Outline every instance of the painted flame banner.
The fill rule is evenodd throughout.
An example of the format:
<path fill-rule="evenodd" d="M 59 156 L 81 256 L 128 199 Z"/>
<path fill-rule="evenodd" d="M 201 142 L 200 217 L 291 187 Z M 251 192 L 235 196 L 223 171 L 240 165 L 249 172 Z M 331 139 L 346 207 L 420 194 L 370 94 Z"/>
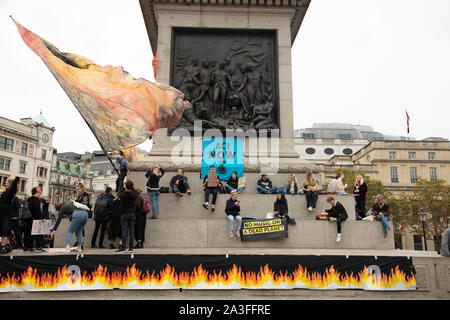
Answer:
<path fill-rule="evenodd" d="M 18 272 L 12 267 L 8 273 L 3 270 L 8 259 L 1 260 L 0 292 L 21 291 L 69 290 L 128 289 L 243 289 L 292 289 L 296 288 L 309 289 L 352 289 L 375 290 L 416 290 L 416 280 L 413 272 L 400 269 L 411 269 L 406 260 L 385 272 L 373 272 L 376 268 L 358 265 L 359 272 L 353 272 L 355 265 L 345 257 L 339 261 L 346 262 L 349 271 L 339 272 L 334 265 L 325 267 L 321 264 L 320 270 L 310 270 L 305 266 L 298 264 L 298 257 L 291 259 L 292 264 L 281 268 L 278 264 L 290 258 L 275 256 L 264 256 L 267 263 L 260 266 L 261 256 L 250 262 L 251 256 L 235 256 L 231 258 L 217 257 L 169 255 L 169 260 L 173 264 L 164 263 L 167 259 L 157 255 L 135 255 L 133 259 L 123 255 L 102 255 L 101 258 L 94 259 L 85 256 L 69 266 L 65 265 L 57 268 L 52 272 L 38 272 L 39 267 L 22 266 L 26 271 Z M 90 265 L 97 260 L 104 261 L 116 261 L 121 266 L 97 264 L 97 268 L 90 270 L 84 270 L 83 264 Z M 315 264 L 313 256 L 301 256 L 307 266 Z M 41 257 L 34 257 L 37 264 L 48 266 L 50 262 Z M 204 260 L 205 265 L 201 264 L 191 268 L 193 262 Z M 131 261 L 139 260 L 123 266 L 124 260 Z M 138 269 L 137 264 L 146 265 Z M 336 257 L 329 259 L 336 262 Z M 31 262 L 28 256 L 25 261 Z M 65 259 L 69 256 L 59 256 Z M 381 261 L 384 265 L 387 261 Z M 18 266 L 16 262 L 11 264 Z"/>
<path fill-rule="evenodd" d="M 93 132 L 105 152 L 128 149 L 140 144 L 148 139 L 156 129 L 174 126 L 179 122 L 183 112 L 190 104 L 185 100 L 182 92 L 168 85 L 151 82 L 141 78 L 136 80 L 119 66 L 99 66 L 89 59 L 77 54 L 60 52 L 56 47 L 14 21 L 21 36 L 26 45 L 40 57 L 62 87 Z"/>

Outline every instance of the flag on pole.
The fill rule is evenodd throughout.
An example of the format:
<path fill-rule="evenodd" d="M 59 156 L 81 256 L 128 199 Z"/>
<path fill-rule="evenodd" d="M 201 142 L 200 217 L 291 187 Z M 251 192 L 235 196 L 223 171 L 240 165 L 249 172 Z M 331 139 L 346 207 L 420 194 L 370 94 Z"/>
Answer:
<path fill-rule="evenodd" d="M 135 79 L 119 66 L 99 66 L 89 59 L 80 55 L 62 52 L 49 42 L 25 28 L 13 19 L 24 42 L 31 50 L 39 56 L 62 87 L 93 133 L 105 153 L 114 151 L 131 149 L 131 153 L 135 152 L 134 147 L 149 139 L 156 129 L 175 126 L 179 121 L 185 109 L 191 106 L 188 102 L 184 100 L 184 94 L 175 88 L 165 84 L 154 83 L 141 78 Z"/>
<path fill-rule="evenodd" d="M 409 135 L 410 129 L 409 124 L 410 118 L 408 113 L 405 109 L 406 114 L 407 124 L 407 132 Z"/>

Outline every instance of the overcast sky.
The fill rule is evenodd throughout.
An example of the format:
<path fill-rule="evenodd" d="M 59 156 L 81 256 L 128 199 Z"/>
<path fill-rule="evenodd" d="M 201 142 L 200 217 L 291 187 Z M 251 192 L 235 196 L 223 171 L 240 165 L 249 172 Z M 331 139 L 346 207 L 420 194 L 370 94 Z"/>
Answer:
<path fill-rule="evenodd" d="M 432 136 L 450 138 L 450 0 L 312 0 L 292 49 L 294 120 L 294 129 L 311 127 L 314 122 L 340 122 L 368 125 L 385 134 L 406 135 L 406 108 L 410 116 L 410 136 L 420 139 Z M 120 65 L 132 75 L 154 81 L 151 62 L 152 54 L 138 0 L 79 0 L 75 1 L 49 0 L 0 0 L 0 58 L 2 65 L 0 76 L 0 115 L 18 121 L 23 117 L 33 116 L 41 112 L 55 128 L 54 145 L 60 152 L 70 151 L 79 152 L 98 150 L 99 146 L 91 132 L 69 99 L 43 63 L 23 42 L 9 17 L 10 13 L 21 24 L 52 43 L 62 51 L 81 54 L 101 65 Z"/>

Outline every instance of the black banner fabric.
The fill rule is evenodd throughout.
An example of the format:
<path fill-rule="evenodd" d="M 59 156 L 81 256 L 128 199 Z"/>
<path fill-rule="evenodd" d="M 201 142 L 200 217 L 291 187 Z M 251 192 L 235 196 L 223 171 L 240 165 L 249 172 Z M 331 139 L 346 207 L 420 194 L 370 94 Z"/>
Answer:
<path fill-rule="evenodd" d="M 127 254 L 105 255 L 83 254 L 85 255 L 61 255 L 0 257 L 0 292 L 21 291 L 111 289 L 115 288 L 134 289 L 176 289 L 180 288 L 195 289 L 289 289 L 293 288 L 320 289 L 408 290 L 414 290 L 416 286 L 412 261 L 406 257 L 340 256 L 253 255 L 167 255 Z"/>
<path fill-rule="evenodd" d="M 286 218 L 276 218 L 272 219 L 243 219 L 242 227 L 240 231 L 242 241 L 253 240 L 270 239 L 268 238 L 284 237 L 288 235 L 287 220 Z"/>

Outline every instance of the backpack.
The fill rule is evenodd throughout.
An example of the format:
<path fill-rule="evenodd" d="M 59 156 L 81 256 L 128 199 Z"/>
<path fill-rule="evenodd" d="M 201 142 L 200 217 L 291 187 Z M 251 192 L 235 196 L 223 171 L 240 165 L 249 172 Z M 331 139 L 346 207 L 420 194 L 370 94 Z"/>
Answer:
<path fill-rule="evenodd" d="M 107 214 L 107 201 L 103 196 L 99 196 L 96 201 L 95 206 L 95 216 L 100 218 L 101 217 L 105 217 Z"/>
<path fill-rule="evenodd" d="M 327 188 L 327 192 L 330 193 L 336 193 L 336 184 L 337 180 L 336 179 L 332 179 L 328 185 Z"/>
<path fill-rule="evenodd" d="M 32 215 L 29 206 L 28 198 L 23 205 L 22 210 L 22 219 L 24 220 L 28 220 L 32 218 Z"/>
<path fill-rule="evenodd" d="M 142 211 L 146 213 L 148 213 L 150 210 L 150 201 L 146 199 L 143 199 Z"/>

